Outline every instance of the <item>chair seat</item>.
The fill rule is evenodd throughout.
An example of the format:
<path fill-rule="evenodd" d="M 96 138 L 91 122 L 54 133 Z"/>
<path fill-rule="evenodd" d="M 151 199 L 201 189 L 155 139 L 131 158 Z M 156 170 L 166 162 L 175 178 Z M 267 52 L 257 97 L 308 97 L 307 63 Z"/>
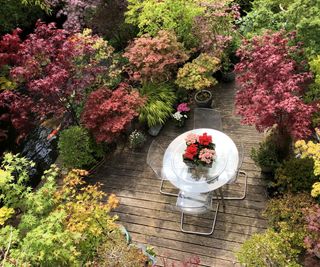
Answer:
<path fill-rule="evenodd" d="M 206 193 L 207 194 L 192 193 L 184 192 L 180 191 L 180 192 L 177 199 L 176 206 L 184 213 L 194 215 L 202 214 L 208 212 L 209 207 L 211 204 L 211 198 L 210 194 Z"/>

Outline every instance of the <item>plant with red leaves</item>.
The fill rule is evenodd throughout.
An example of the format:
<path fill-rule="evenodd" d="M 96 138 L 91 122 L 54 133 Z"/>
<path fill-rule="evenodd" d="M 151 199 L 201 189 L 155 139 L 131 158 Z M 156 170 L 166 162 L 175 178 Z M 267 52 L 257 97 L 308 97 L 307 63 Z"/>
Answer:
<path fill-rule="evenodd" d="M 304 241 L 305 245 L 307 248 L 309 253 L 316 254 L 318 254 L 320 250 L 320 205 L 316 204 L 304 210 L 306 220 L 308 224 L 307 225 L 308 234 L 305 238 Z"/>
<path fill-rule="evenodd" d="M 0 69 L 4 65 L 14 65 L 17 61 L 18 57 L 17 53 L 19 50 L 21 46 L 21 40 L 19 34 L 20 34 L 22 30 L 18 28 L 14 30 L 13 29 L 12 34 L 7 34 L 2 37 L 0 41 Z"/>
<path fill-rule="evenodd" d="M 173 71 L 177 68 L 178 64 L 185 62 L 188 58 L 187 54 L 181 43 L 177 41 L 175 34 L 168 31 L 162 30 L 153 38 L 147 35 L 145 35 L 135 39 L 127 48 L 124 57 L 128 58 L 130 63 L 129 74 L 133 80 L 145 82 L 150 81 L 163 81 L 168 80 L 171 76 Z"/>
<path fill-rule="evenodd" d="M 122 82 L 115 91 L 105 88 L 101 88 L 95 91 L 90 94 L 86 103 L 82 117 L 82 121 L 85 127 L 91 131 L 97 142 L 114 142 L 120 133 L 124 131 L 130 122 L 139 115 L 138 110 L 144 103 L 144 98 L 140 97 L 138 91 L 131 90 L 128 84 Z"/>
<path fill-rule="evenodd" d="M 305 84 L 312 78 L 311 73 L 304 71 L 302 64 L 294 60 L 294 56 L 301 56 L 303 52 L 298 45 L 288 45 L 295 42 L 295 34 L 293 33 L 287 35 L 283 32 L 277 32 L 272 34 L 268 32 L 262 36 L 255 37 L 250 41 L 244 41 L 237 53 L 241 60 L 236 66 L 235 69 L 238 74 L 237 80 L 240 86 L 239 90 L 236 95 L 236 105 L 237 113 L 243 117 L 242 123 L 250 125 L 255 125 L 258 131 L 262 131 L 276 125 L 278 130 L 279 136 L 290 136 L 295 139 L 304 138 L 311 134 L 311 115 L 316 110 L 315 106 L 304 103 L 302 99 Z"/>
<path fill-rule="evenodd" d="M 34 124 L 33 116 L 32 112 L 33 102 L 29 97 L 9 90 L 6 90 L 0 93 L 0 121 L 1 125 L 0 132 L 0 142 L 6 140 L 10 131 L 12 125 L 16 130 L 19 134 L 16 141 L 18 143 L 27 135 Z"/>
<path fill-rule="evenodd" d="M 97 36 L 92 36 L 90 31 L 72 35 L 64 30 L 58 29 L 53 23 L 46 25 L 38 20 L 34 33 L 29 35 L 27 39 L 22 43 L 22 47 L 18 53 L 20 59 L 18 65 L 11 70 L 11 74 L 17 83 L 25 85 L 28 92 L 36 100 L 34 110 L 42 117 L 54 116 L 58 117 L 62 115 L 66 112 L 70 112 L 73 116 L 73 120 L 77 121 L 74 110 L 76 106 L 84 100 L 87 91 L 92 91 L 101 80 L 102 73 L 107 70 L 107 66 L 100 64 L 102 60 L 110 59 L 113 50 L 107 43 Z"/>

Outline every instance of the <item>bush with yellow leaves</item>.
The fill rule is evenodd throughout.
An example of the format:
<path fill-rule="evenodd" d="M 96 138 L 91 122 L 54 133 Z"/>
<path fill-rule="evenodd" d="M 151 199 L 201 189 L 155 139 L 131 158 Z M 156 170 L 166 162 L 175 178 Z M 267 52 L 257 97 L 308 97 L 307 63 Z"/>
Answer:
<path fill-rule="evenodd" d="M 119 206 L 119 201 L 114 194 L 108 195 L 101 190 L 101 184 L 87 185 L 82 177 L 88 175 L 87 171 L 74 169 L 64 177 L 61 184 L 57 185 L 57 178 L 61 177 L 58 167 L 52 166 L 42 177 L 43 182 L 41 187 L 36 191 L 25 190 L 20 194 L 21 200 L 15 204 L 7 201 L 6 206 L 0 209 L 0 224 L 4 225 L 0 230 L 0 261 L 6 266 L 85 266 L 96 260 L 103 245 L 106 248 L 112 247 L 116 243 L 126 247 L 126 242 L 116 223 L 117 215 L 110 215 L 110 211 Z M 146 259 L 141 253 L 129 249 L 125 251 L 130 252 L 130 258 L 138 258 L 141 262 Z M 14 218 L 15 224 L 10 225 L 7 219 L 14 214 L 13 207 L 20 211 L 19 217 Z M 24 159 L 25 169 L 32 163 Z M 6 162 L 5 170 L 10 169 L 10 162 Z M 131 255 L 135 252 L 136 257 Z"/>

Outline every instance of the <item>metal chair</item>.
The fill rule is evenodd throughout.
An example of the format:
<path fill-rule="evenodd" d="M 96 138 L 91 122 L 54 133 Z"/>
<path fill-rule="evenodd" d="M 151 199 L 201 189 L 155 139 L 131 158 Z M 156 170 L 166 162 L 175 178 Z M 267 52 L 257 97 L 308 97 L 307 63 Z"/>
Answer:
<path fill-rule="evenodd" d="M 239 154 L 239 162 L 238 164 L 236 173 L 234 177 L 229 183 L 229 184 L 236 183 L 236 182 L 241 174 L 244 178 L 244 186 L 243 191 L 240 197 L 232 196 L 223 196 L 223 199 L 226 200 L 241 200 L 245 199 L 247 191 L 247 174 L 245 171 L 239 170 L 241 169 L 244 157 L 244 145 L 241 139 L 239 138 L 235 139 L 240 143 L 237 146 Z M 222 195 L 222 193 L 221 192 L 221 197 L 212 198 L 215 199 L 221 199 Z"/>
<path fill-rule="evenodd" d="M 220 203 L 218 199 L 211 228 L 210 232 L 203 232 L 188 230 L 184 229 L 184 224 L 185 214 L 196 216 L 209 212 L 213 210 L 212 205 L 213 200 L 212 193 L 201 193 L 203 194 L 195 193 L 189 193 L 180 191 L 177 200 L 176 205 L 179 209 L 181 211 L 181 215 L 180 228 L 182 232 L 186 233 L 202 235 L 211 235 L 214 230 L 219 209 Z"/>
<path fill-rule="evenodd" d="M 151 169 L 152 169 L 159 179 L 161 179 L 160 190 L 159 190 L 161 194 L 171 196 L 178 196 L 178 194 L 167 192 L 163 190 L 164 184 L 166 180 L 162 175 L 163 162 L 163 158 L 165 151 L 165 149 L 155 140 L 153 140 L 149 147 L 148 153 L 147 156 L 147 163 Z"/>
<path fill-rule="evenodd" d="M 210 128 L 215 129 L 221 131 L 222 129 L 222 121 L 220 112 L 216 110 L 207 108 L 195 108 L 194 111 L 194 129 L 199 128 Z"/>

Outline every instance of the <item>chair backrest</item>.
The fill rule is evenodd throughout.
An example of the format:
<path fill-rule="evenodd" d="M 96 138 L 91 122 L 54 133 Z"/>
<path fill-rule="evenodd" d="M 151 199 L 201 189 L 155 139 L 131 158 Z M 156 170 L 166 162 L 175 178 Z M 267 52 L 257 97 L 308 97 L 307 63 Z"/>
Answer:
<path fill-rule="evenodd" d="M 216 110 L 208 108 L 195 108 L 194 111 L 194 129 L 199 128 L 210 128 L 215 129 L 221 131 L 222 129 L 222 121 L 220 112 Z"/>
<path fill-rule="evenodd" d="M 158 177 L 158 178 L 162 179 L 161 175 L 163 164 L 163 158 L 165 151 L 163 147 L 155 140 L 153 140 L 149 147 L 147 157 L 147 163 L 150 167 L 155 173 Z"/>
<path fill-rule="evenodd" d="M 180 191 L 177 200 L 176 205 L 179 210 L 187 214 L 196 215 L 205 213 L 209 211 L 211 206 L 211 193 L 192 193 Z"/>

